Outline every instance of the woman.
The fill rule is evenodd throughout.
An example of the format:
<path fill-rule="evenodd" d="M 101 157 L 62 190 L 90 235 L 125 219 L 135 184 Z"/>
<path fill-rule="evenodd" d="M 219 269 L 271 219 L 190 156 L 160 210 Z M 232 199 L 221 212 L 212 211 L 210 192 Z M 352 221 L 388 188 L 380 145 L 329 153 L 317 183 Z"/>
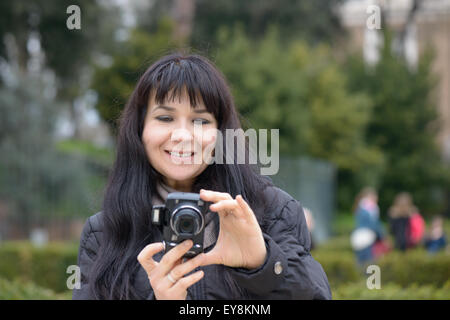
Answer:
<path fill-rule="evenodd" d="M 331 299 L 331 294 L 327 278 L 321 266 L 310 255 L 310 236 L 300 204 L 286 193 L 272 185 L 269 179 L 261 176 L 248 164 L 239 164 L 235 161 L 209 161 L 217 155 L 212 147 L 220 133 L 224 139 L 222 146 L 227 146 L 225 130 L 242 128 L 229 89 L 221 73 L 206 58 L 196 55 L 173 54 L 162 58 L 147 69 L 140 79 L 125 108 L 120 120 L 116 160 L 107 185 L 102 211 L 88 219 L 82 232 L 78 260 L 81 271 L 81 288 L 73 291 L 73 299 Z M 204 252 L 189 260 L 181 259 L 193 244 L 189 239 L 164 254 L 161 231 L 150 223 L 150 213 L 153 205 L 165 202 L 168 193 L 174 191 L 200 193 L 201 199 L 212 202 L 206 217 Z M 235 152 L 224 147 L 222 159 L 237 158 Z M 193 161 L 200 151 L 202 161 Z"/>
<path fill-rule="evenodd" d="M 411 232 L 410 225 L 411 217 L 419 212 L 418 208 L 414 206 L 412 198 L 410 194 L 406 192 L 402 192 L 396 195 L 393 205 L 389 208 L 388 213 L 389 217 L 390 231 L 394 238 L 395 247 L 397 250 L 404 251 L 413 245 L 410 240 L 411 238 Z"/>
<path fill-rule="evenodd" d="M 354 208 L 356 223 L 356 227 L 351 237 L 352 246 L 356 254 L 358 262 L 361 266 L 364 266 L 375 259 L 374 252 L 374 247 L 377 241 L 382 241 L 384 237 L 384 232 L 379 219 L 378 195 L 376 190 L 370 187 L 364 187 L 356 198 Z"/>

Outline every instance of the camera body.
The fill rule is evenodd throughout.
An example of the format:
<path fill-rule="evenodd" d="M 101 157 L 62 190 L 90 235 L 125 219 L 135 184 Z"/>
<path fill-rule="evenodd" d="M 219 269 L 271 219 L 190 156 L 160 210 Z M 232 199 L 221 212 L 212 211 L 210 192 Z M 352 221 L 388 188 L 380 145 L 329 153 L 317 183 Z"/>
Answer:
<path fill-rule="evenodd" d="M 182 257 L 187 258 L 191 258 L 203 252 L 203 243 L 205 223 L 205 216 L 209 208 L 210 202 L 206 202 L 200 199 L 200 195 L 195 193 L 174 192 L 168 194 L 166 201 L 164 205 L 157 205 L 153 206 L 151 216 L 151 223 L 160 227 L 163 235 L 163 242 L 165 246 L 165 253 L 167 252 L 186 239 L 191 239 L 193 242 L 193 247 Z"/>

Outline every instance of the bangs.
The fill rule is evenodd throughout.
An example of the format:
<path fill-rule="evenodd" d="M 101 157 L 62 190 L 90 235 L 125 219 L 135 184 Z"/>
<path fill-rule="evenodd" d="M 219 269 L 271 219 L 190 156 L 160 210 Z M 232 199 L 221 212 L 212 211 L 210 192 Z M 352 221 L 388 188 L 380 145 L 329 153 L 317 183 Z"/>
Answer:
<path fill-rule="evenodd" d="M 191 107 L 195 108 L 203 102 L 208 112 L 214 115 L 220 126 L 222 121 L 223 115 L 230 106 L 227 100 L 228 94 L 228 88 L 217 70 L 209 64 L 201 59 L 194 56 L 190 56 L 186 58 L 178 55 L 172 55 L 150 68 L 147 79 L 148 82 L 146 91 L 150 96 L 154 97 L 156 103 L 160 104 L 177 99 L 181 100 L 184 95 L 188 95 Z"/>

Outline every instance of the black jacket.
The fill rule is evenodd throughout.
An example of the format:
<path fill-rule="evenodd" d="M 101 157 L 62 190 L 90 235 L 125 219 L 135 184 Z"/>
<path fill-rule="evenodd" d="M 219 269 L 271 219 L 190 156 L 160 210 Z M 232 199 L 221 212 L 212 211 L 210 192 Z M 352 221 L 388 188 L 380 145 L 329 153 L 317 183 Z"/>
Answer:
<path fill-rule="evenodd" d="M 264 208 L 251 208 L 255 210 L 265 210 L 268 220 L 263 224 L 262 228 L 267 250 L 267 257 L 262 266 L 254 270 L 227 267 L 222 265 L 212 265 L 201 267 L 205 277 L 188 289 L 188 299 L 331 299 L 331 292 L 326 274 L 321 266 L 310 254 L 311 238 L 301 205 L 287 193 L 276 187 L 268 187 L 265 192 L 269 200 Z M 81 271 L 81 288 L 73 290 L 73 299 L 93 299 L 89 289 L 90 284 L 87 280 L 90 268 L 100 247 L 102 239 L 102 225 L 101 212 L 89 217 L 82 232 L 78 256 L 78 265 Z M 141 295 L 143 299 L 154 299 L 154 295 L 145 271 L 141 266 L 134 280 L 134 287 Z M 237 297 L 229 283 L 235 283 L 240 289 Z M 153 256 L 157 262 L 161 259 L 163 251 Z"/>

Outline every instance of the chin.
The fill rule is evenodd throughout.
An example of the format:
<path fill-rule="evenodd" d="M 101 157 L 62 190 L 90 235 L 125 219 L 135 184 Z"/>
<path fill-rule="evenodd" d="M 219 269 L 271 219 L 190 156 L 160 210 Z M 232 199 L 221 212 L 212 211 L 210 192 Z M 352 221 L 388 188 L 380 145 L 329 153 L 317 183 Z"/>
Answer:
<path fill-rule="evenodd" d="M 166 170 L 164 176 L 171 180 L 182 181 L 189 180 L 194 178 L 198 175 L 196 170 L 188 170 L 180 168 L 178 169 Z"/>

